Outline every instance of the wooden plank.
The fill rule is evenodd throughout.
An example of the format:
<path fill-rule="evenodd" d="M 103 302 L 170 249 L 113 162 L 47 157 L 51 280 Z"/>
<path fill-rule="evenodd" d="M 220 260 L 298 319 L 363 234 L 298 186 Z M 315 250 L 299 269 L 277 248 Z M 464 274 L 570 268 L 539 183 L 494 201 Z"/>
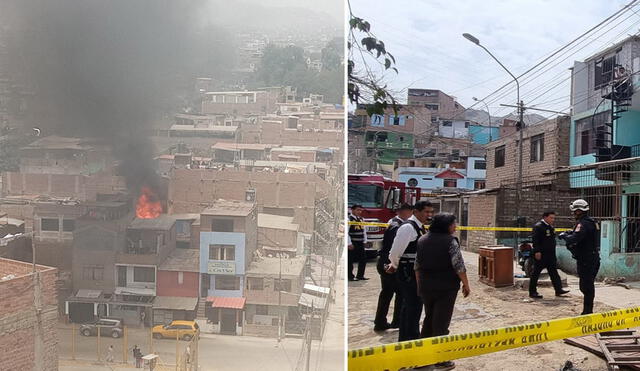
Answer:
<path fill-rule="evenodd" d="M 589 352 L 598 356 L 604 359 L 604 355 L 598 343 L 595 335 L 589 335 L 580 337 L 564 339 L 563 341 L 568 344 L 579 348 Z M 614 339 L 606 342 L 609 344 L 624 345 L 636 345 L 634 344 L 629 344 L 629 339 Z M 623 365 L 628 369 L 636 371 L 640 371 L 640 364 L 631 362 L 632 363 Z M 640 356 L 640 351 L 636 352 L 632 352 L 626 353 L 629 355 L 636 355 Z"/>

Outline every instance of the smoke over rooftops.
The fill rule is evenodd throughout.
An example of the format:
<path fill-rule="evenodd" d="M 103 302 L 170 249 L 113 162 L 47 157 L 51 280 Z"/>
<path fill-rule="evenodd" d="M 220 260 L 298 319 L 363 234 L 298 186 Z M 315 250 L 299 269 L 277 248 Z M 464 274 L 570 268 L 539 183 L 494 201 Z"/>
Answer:
<path fill-rule="evenodd" d="M 54 0 L 3 0 L 0 10 L 5 16 L 3 23 L 8 35 L 8 63 L 11 76 L 33 90 L 36 98 L 29 109 L 33 125 L 42 129 L 43 135 L 82 136 L 101 137 L 113 145 L 130 187 L 137 189 L 153 180 L 153 148 L 148 138 L 150 125 L 163 116 L 174 111 L 179 88 L 203 71 L 196 71 L 193 61 L 200 60 L 196 54 L 202 50 L 210 58 L 215 45 L 204 47 L 198 16 L 205 1 L 132 0 Z"/>

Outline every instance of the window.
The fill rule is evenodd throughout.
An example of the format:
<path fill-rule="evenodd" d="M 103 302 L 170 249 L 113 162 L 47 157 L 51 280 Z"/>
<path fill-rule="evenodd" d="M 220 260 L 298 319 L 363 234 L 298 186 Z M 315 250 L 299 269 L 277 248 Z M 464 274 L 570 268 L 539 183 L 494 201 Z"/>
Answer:
<path fill-rule="evenodd" d="M 414 160 L 410 160 L 409 163 L 409 167 L 415 167 L 415 162 Z"/>
<path fill-rule="evenodd" d="M 397 116 L 393 115 L 390 115 L 389 118 L 389 125 L 398 126 L 405 126 L 406 120 L 406 116 L 404 115 Z"/>
<path fill-rule="evenodd" d="M 71 219 L 63 219 L 63 232 L 70 232 L 74 231 L 75 227 L 75 220 Z"/>
<path fill-rule="evenodd" d="M 259 315 L 268 315 L 268 306 L 266 305 L 256 305 L 256 314 Z"/>
<path fill-rule="evenodd" d="M 457 187 L 457 179 L 444 179 L 444 183 L 443 185 L 444 187 L 455 188 Z"/>
<path fill-rule="evenodd" d="M 274 279 L 274 291 L 278 291 L 291 292 L 291 280 L 289 279 L 284 279 L 278 280 L 280 279 Z"/>
<path fill-rule="evenodd" d="M 469 128 L 470 123 L 468 122 L 470 121 L 465 121 L 465 128 Z"/>
<path fill-rule="evenodd" d="M 247 280 L 247 289 L 250 290 L 263 290 L 264 288 L 264 279 L 262 278 L 248 277 Z"/>
<path fill-rule="evenodd" d="M 532 137 L 531 140 L 531 147 L 530 162 L 538 162 L 544 160 L 544 134 L 540 134 Z"/>
<path fill-rule="evenodd" d="M 230 276 L 216 275 L 215 278 L 215 290 L 240 290 L 240 281 L 239 277 L 234 276 Z"/>
<path fill-rule="evenodd" d="M 603 143 L 596 143 L 596 133 L 611 133 L 611 127 L 606 124 L 610 117 L 609 112 L 605 111 L 597 114 L 593 116 L 582 119 L 576 121 L 575 126 L 575 156 L 580 156 L 596 152 L 596 144 L 605 144 Z"/>
<path fill-rule="evenodd" d="M 152 267 L 134 267 L 134 281 L 137 282 L 155 282 L 155 269 Z"/>
<path fill-rule="evenodd" d="M 474 169 L 477 170 L 486 170 L 486 160 L 476 160 L 478 161 L 474 161 Z"/>
<path fill-rule="evenodd" d="M 59 220 L 56 218 L 41 218 L 41 231 L 59 231 Z"/>
<path fill-rule="evenodd" d="M 235 261 L 235 245 L 223 245 L 213 244 L 209 246 L 209 260 L 220 260 Z"/>
<path fill-rule="evenodd" d="M 452 155 L 454 158 L 458 158 L 460 155 L 460 150 L 458 149 L 452 149 Z"/>
<path fill-rule="evenodd" d="M 211 220 L 211 231 L 216 232 L 233 232 L 233 220 L 231 219 L 224 219 L 216 218 Z"/>
<path fill-rule="evenodd" d="M 436 116 L 431 116 L 431 122 L 434 123 L 438 122 L 439 120 L 440 119 Z"/>
<path fill-rule="evenodd" d="M 366 141 L 370 141 L 385 142 L 387 139 L 388 134 L 386 132 L 382 132 L 378 131 L 379 132 L 372 131 L 368 131 L 366 137 Z"/>
<path fill-rule="evenodd" d="M 184 281 L 184 277 L 183 272 L 178 272 L 177 278 L 178 282 L 178 285 L 182 285 Z"/>
<path fill-rule="evenodd" d="M 443 127 L 452 127 L 452 121 L 443 121 L 442 124 Z"/>
<path fill-rule="evenodd" d="M 429 110 L 435 111 L 439 110 L 439 104 L 425 104 L 425 108 L 427 108 Z"/>
<path fill-rule="evenodd" d="M 611 81 L 613 77 L 614 65 L 615 65 L 616 55 L 614 55 L 607 58 L 601 60 L 595 64 L 594 73 L 594 89 L 597 90 L 603 86 Z"/>
<path fill-rule="evenodd" d="M 86 266 L 84 267 L 83 268 L 83 278 L 84 280 L 93 281 L 102 281 L 103 279 L 104 267 L 102 266 Z"/>
<path fill-rule="evenodd" d="M 384 121 L 385 123 L 384 115 L 373 114 L 372 116 L 371 114 L 370 120 L 371 126 L 376 127 L 384 127 Z"/>
<path fill-rule="evenodd" d="M 505 146 L 503 145 L 501 146 L 496 148 L 495 150 L 494 167 L 501 167 L 505 165 Z"/>
<path fill-rule="evenodd" d="M 474 190 L 476 190 L 485 189 L 485 180 L 474 180 Z"/>

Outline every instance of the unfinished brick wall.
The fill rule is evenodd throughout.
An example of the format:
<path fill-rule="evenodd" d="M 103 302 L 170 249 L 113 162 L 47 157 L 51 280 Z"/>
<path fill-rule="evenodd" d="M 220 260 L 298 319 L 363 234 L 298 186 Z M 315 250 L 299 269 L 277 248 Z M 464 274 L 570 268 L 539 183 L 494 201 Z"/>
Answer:
<path fill-rule="evenodd" d="M 116 193 L 126 190 L 124 178 L 113 175 L 110 171 L 94 174 L 89 176 L 85 175 L 65 174 L 40 174 L 28 173 L 6 172 L 2 173 L 4 187 L 2 196 L 33 195 L 41 195 L 60 198 L 69 197 L 80 201 L 95 200 L 98 193 Z"/>
<path fill-rule="evenodd" d="M 553 181 L 559 187 L 568 188 L 568 175 L 557 178 L 543 175 L 544 172 L 568 165 L 569 161 L 570 118 L 565 116 L 548 120 L 544 122 L 525 128 L 523 135 L 523 181 Z M 519 137 L 519 132 L 515 132 L 490 143 L 486 147 L 487 170 L 486 177 L 486 188 L 496 188 L 504 184 L 516 183 L 519 164 L 518 160 L 517 141 Z M 531 143 L 530 138 L 540 134 L 544 134 L 544 161 L 531 162 Z M 504 166 L 495 168 L 495 149 L 505 145 L 505 161 Z"/>
<path fill-rule="evenodd" d="M 262 212 L 265 207 L 272 208 L 291 209 L 294 214 L 294 222 L 300 226 L 302 232 L 311 233 L 314 228 L 316 198 L 326 197 L 331 186 L 324 180 L 315 174 L 275 173 L 265 172 L 250 172 L 231 170 L 220 171 L 209 169 L 174 169 L 170 179 L 168 204 L 170 213 L 200 213 L 214 201 L 220 199 L 244 201 L 247 189 L 255 189 L 258 211 Z"/>
<path fill-rule="evenodd" d="M 497 194 L 491 193 L 481 194 L 468 196 L 468 225 L 479 227 L 496 227 L 496 217 L 498 198 Z M 466 249 L 470 251 L 477 251 L 480 246 L 493 245 L 496 243 L 496 234 L 492 231 L 467 231 L 467 236 Z"/>
<path fill-rule="evenodd" d="M 56 330 L 57 316 L 56 269 L 42 266 L 38 266 L 39 274 L 39 286 L 40 314 L 36 313 L 34 302 L 34 279 L 31 273 L 31 264 L 5 259 L 0 259 L 0 277 L 11 273 L 16 274 L 16 278 L 0 282 L 0 302 L 4 304 L 0 308 L 0 370 L 58 370 L 57 335 Z"/>

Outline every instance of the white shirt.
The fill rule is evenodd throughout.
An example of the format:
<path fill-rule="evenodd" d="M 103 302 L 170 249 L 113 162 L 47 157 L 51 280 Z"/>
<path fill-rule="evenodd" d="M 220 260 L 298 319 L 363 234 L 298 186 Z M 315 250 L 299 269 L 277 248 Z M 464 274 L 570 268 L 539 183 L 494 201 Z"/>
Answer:
<path fill-rule="evenodd" d="M 407 247 L 411 242 L 415 241 L 418 236 L 414 228 L 411 224 L 407 223 L 399 227 L 391 248 L 389 255 L 390 265 L 397 269 L 401 257 L 404 253 Z M 407 220 L 413 220 L 421 229 L 424 225 L 413 215 Z"/>
<path fill-rule="evenodd" d="M 365 245 L 368 241 L 367 236 L 367 227 L 365 226 L 363 226 L 364 235 L 364 239 L 363 243 L 365 243 Z M 350 240 L 350 235 L 348 234 L 348 230 L 347 228 L 348 246 L 352 245 L 351 238 Z M 363 218 L 359 217 L 354 216 L 356 215 L 350 214 L 349 215 L 357 219 L 362 222 L 364 221 Z M 349 228 L 349 225 L 348 226 Z"/>

